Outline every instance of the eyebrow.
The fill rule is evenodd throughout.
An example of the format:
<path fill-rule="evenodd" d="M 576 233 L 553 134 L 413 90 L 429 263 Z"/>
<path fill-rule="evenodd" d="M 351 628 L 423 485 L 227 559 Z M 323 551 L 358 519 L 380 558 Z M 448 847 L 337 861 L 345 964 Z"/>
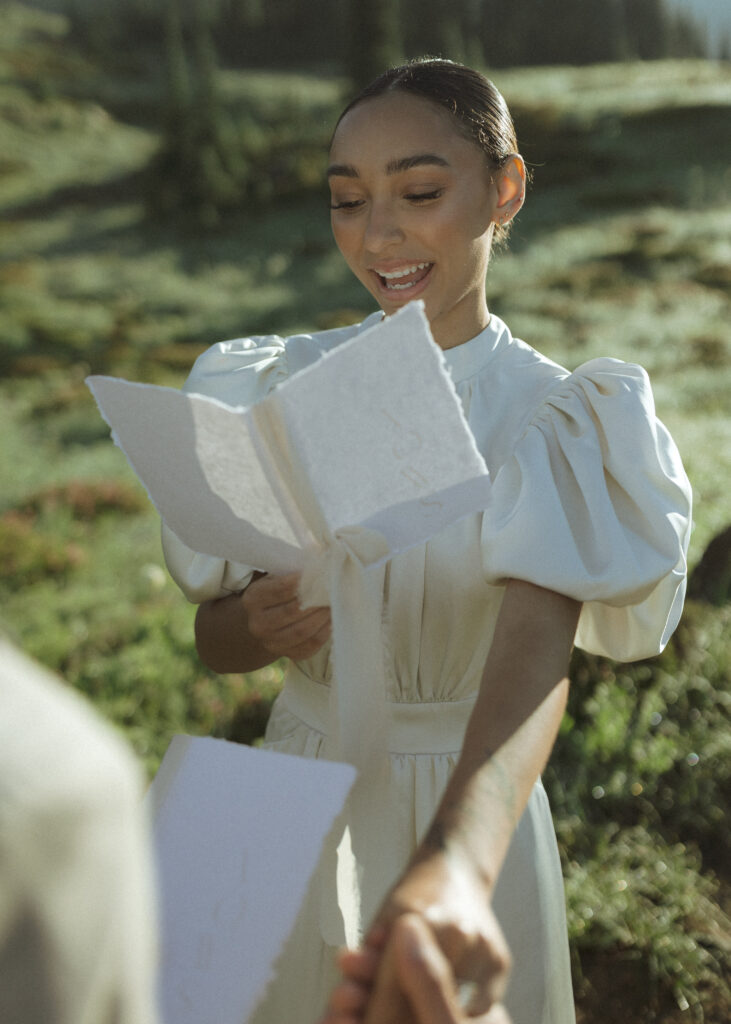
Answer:
<path fill-rule="evenodd" d="M 390 161 L 386 166 L 386 175 L 394 175 L 419 166 L 432 165 L 448 167 L 449 163 L 446 159 L 436 154 L 422 153 Z M 360 176 L 355 166 L 344 164 L 334 164 L 327 168 L 327 178 L 335 176 L 339 177 L 356 178 Z"/>

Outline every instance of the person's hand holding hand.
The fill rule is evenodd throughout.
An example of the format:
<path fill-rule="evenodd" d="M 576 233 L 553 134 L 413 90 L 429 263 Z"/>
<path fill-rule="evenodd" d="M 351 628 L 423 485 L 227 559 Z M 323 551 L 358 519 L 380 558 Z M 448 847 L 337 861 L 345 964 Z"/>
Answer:
<path fill-rule="evenodd" d="M 401 1024 L 510 1024 L 510 1019 L 502 1004 L 496 1004 L 484 1014 L 475 1016 L 465 1010 L 449 964 L 427 923 L 417 914 L 404 914 L 395 921 L 390 937 L 389 950 L 403 999 L 398 1020 Z M 377 952 L 356 952 L 341 954 L 341 964 L 351 976 L 333 992 L 327 1013 L 321 1024 L 354 1024 L 363 1018 L 379 961 Z"/>
<path fill-rule="evenodd" d="M 510 958 L 504 938 L 490 906 L 489 894 L 466 863 L 435 854 L 412 865 L 392 891 L 376 917 L 361 950 L 344 952 L 339 961 L 345 980 L 333 991 L 324 1024 L 481 1024 L 507 1024 L 508 1018 L 500 1002 L 506 986 Z"/>
<path fill-rule="evenodd" d="M 420 1024 L 510 1024 L 510 1020 L 502 1004 L 495 1005 L 486 1013 L 476 1017 L 469 1014 L 463 1007 L 450 965 L 440 949 L 432 932 L 425 921 L 417 915 L 402 915 L 394 925 L 392 939 L 397 977 L 415 1019 Z"/>
<path fill-rule="evenodd" d="M 296 660 L 311 657 L 325 644 L 331 634 L 331 617 L 329 607 L 301 609 L 298 596 L 300 573 L 292 573 L 281 576 L 262 575 L 255 578 L 243 592 L 240 599 L 247 617 L 248 630 L 252 637 L 275 658 L 286 656 Z"/>

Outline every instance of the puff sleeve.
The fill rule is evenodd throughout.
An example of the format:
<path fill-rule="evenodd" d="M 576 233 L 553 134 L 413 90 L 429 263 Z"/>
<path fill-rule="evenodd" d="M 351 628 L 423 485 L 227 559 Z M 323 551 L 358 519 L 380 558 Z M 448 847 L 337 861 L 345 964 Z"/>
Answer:
<path fill-rule="evenodd" d="M 214 345 L 199 357 L 183 387 L 184 391 L 213 397 L 230 405 L 248 406 L 263 398 L 288 377 L 289 372 L 286 348 L 283 339 L 277 336 L 264 336 L 224 342 Z M 164 522 L 162 528 L 162 544 L 164 557 L 170 574 L 189 600 L 196 603 L 241 591 L 250 582 L 253 572 L 251 567 L 196 552 L 187 547 Z"/>
<path fill-rule="evenodd" d="M 632 660 L 655 655 L 663 648 L 677 624 L 684 600 L 691 505 L 691 490 L 678 453 L 669 433 L 656 417 L 650 383 L 643 368 L 614 359 L 594 359 L 560 381 L 538 408 L 511 454 L 494 476 L 492 503 L 483 516 L 482 539 L 485 576 L 492 584 L 511 578 L 524 579 L 584 602 L 575 641 L 582 649 L 620 660 Z"/>

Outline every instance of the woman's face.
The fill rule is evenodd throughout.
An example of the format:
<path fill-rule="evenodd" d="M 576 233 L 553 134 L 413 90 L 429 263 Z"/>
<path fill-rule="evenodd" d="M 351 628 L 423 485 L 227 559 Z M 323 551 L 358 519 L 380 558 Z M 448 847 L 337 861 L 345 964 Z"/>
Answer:
<path fill-rule="evenodd" d="M 422 298 L 435 340 L 445 349 L 469 340 L 483 329 L 489 317 L 485 296 L 485 279 L 495 218 L 500 217 L 504 198 L 482 150 L 458 131 L 448 112 L 420 97 L 397 91 L 361 102 L 342 119 L 333 138 L 328 175 L 331 190 L 332 226 L 336 242 L 350 269 L 389 315 L 413 299 Z"/>

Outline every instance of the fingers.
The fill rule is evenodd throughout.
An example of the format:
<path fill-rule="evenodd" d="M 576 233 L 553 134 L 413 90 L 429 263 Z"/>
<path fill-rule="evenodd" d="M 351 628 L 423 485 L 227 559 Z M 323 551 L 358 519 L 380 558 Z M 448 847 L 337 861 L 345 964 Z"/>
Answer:
<path fill-rule="evenodd" d="M 338 964 L 344 975 L 344 979 L 331 993 L 326 1014 L 319 1024 L 363 1024 L 366 1009 L 372 985 L 376 975 L 380 957 L 375 951 L 365 948 L 357 950 L 342 950 L 338 956 Z"/>
<path fill-rule="evenodd" d="M 355 982 L 343 981 L 333 990 L 330 998 L 329 1009 L 331 1014 L 354 1017 L 357 1019 L 363 1015 L 368 999 L 368 988 Z"/>
<path fill-rule="evenodd" d="M 507 986 L 511 960 L 507 943 L 491 907 L 486 904 L 479 907 L 479 913 L 473 913 L 479 905 L 465 903 L 465 891 L 458 889 L 454 891 L 452 905 L 442 906 L 433 903 L 423 914 L 424 923 L 429 929 L 450 966 L 453 975 L 461 984 L 461 1002 L 472 1015 L 484 1014 L 493 1006 L 501 1003 Z"/>
<path fill-rule="evenodd" d="M 366 947 L 358 950 L 342 950 L 338 956 L 338 965 L 346 978 L 363 985 L 371 985 L 375 979 L 381 956 L 374 950 Z"/>
<path fill-rule="evenodd" d="M 461 1004 L 460 995 L 451 966 L 441 950 L 428 924 L 418 914 L 405 914 L 394 925 L 392 940 L 394 944 L 396 969 L 398 980 L 413 1010 L 414 1016 L 418 1024 L 511 1024 L 503 1005 L 495 1004 L 480 1016 L 471 1008 L 465 1009 Z"/>
<path fill-rule="evenodd" d="M 264 576 L 251 583 L 242 594 L 241 601 L 247 617 L 247 624 L 250 634 L 266 649 L 276 656 L 287 656 L 297 659 L 307 658 L 317 652 L 330 637 L 331 629 L 330 609 L 326 607 L 310 608 L 304 611 L 300 607 L 298 593 L 300 573 L 293 573 L 282 576 Z"/>
<path fill-rule="evenodd" d="M 500 1004 L 505 994 L 511 963 L 510 955 L 502 933 L 497 931 L 491 934 L 488 942 L 485 936 L 481 936 L 480 940 L 468 946 L 454 964 L 454 974 L 464 985 L 461 1001 L 472 1015 L 485 1014 L 492 1006 Z"/>
<path fill-rule="evenodd" d="M 511 1024 L 508 1015 L 502 1003 L 485 1004 L 484 992 L 468 1006 L 463 995 L 474 987 L 475 993 L 482 987 L 479 982 L 456 982 L 452 966 L 440 945 L 432 923 L 418 913 L 406 913 L 395 919 L 386 943 L 382 930 L 374 929 L 367 938 L 375 942 L 356 950 L 343 950 L 337 958 L 345 980 L 332 992 L 327 1014 L 320 1024 Z"/>
<path fill-rule="evenodd" d="M 397 974 L 395 959 L 395 947 L 393 941 L 389 940 L 381 956 L 375 981 L 369 991 L 369 998 L 363 1024 L 420 1024 L 414 1016 Z"/>
<path fill-rule="evenodd" d="M 297 611 L 294 619 L 280 628 L 275 628 L 269 623 L 264 622 L 259 640 L 274 652 L 296 658 L 306 657 L 316 652 L 324 644 L 331 634 L 331 621 L 329 608 L 307 610 L 303 612 Z M 250 623 L 249 628 L 253 635 L 255 626 Z"/>
<path fill-rule="evenodd" d="M 459 1007 L 451 969 L 446 959 L 439 949 L 428 926 L 417 914 L 406 914 L 395 923 L 392 938 L 394 944 L 397 976 L 419 1024 L 452 1024 L 459 1020 Z"/>
<path fill-rule="evenodd" d="M 265 575 L 253 580 L 242 594 L 242 604 L 251 617 L 267 613 L 283 624 L 293 617 L 298 607 L 298 589 L 300 574 L 293 573 L 282 576 Z"/>

